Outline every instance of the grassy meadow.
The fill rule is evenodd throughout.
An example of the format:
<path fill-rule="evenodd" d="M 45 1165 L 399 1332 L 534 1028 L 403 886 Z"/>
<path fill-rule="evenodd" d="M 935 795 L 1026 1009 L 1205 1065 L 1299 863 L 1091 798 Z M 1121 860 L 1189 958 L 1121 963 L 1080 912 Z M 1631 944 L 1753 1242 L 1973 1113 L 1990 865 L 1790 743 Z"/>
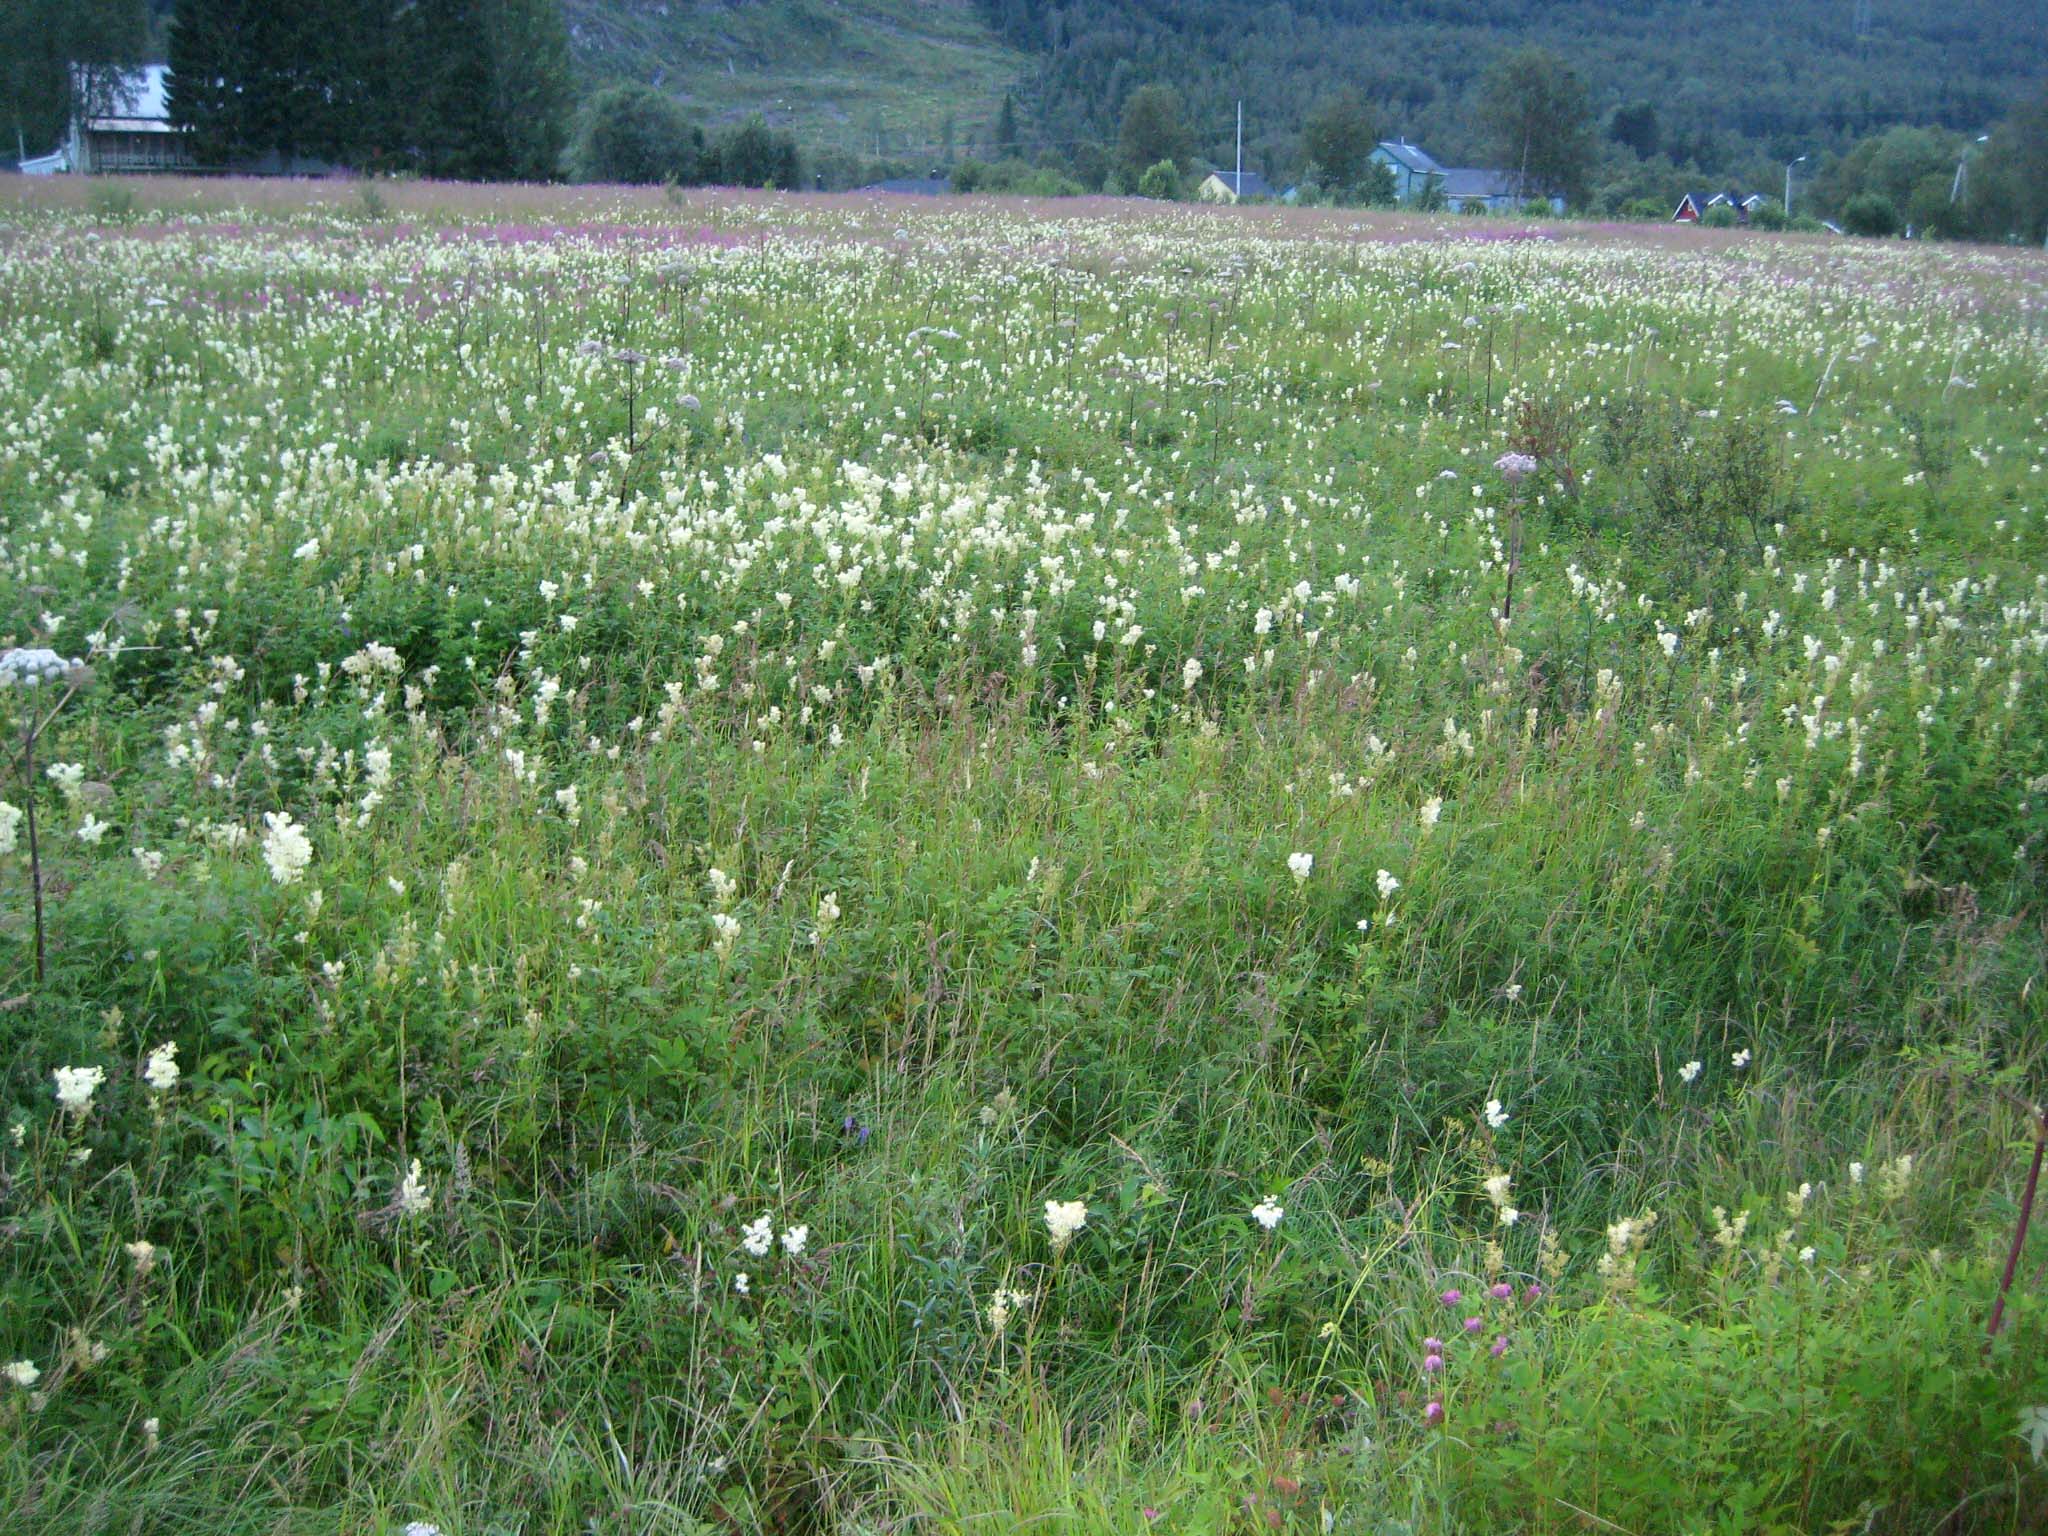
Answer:
<path fill-rule="evenodd" d="M 384 193 L 226 183 L 17 187 L 0 211 L 0 738 L 0 1531 L 30 1533 L 881 1533 L 2029 1532 L 2048 1519 L 2048 1240 L 2028 1243 L 1992 1337 L 2048 1074 L 2048 256 L 1960 247 L 1278 211 L 410 187 Z"/>

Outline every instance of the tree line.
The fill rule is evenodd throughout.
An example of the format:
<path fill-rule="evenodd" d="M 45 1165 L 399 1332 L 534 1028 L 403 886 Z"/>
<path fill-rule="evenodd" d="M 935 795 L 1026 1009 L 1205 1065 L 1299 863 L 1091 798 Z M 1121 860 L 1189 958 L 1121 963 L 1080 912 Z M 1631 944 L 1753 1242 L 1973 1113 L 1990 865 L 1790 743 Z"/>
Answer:
<path fill-rule="evenodd" d="M 573 105 L 568 39 L 558 0 L 292 0 L 179 0 L 169 31 L 172 119 L 190 131 L 196 159 L 204 167 L 322 163 L 368 170 L 411 170 L 433 176 L 471 179 L 544 179 L 558 175 Z"/>

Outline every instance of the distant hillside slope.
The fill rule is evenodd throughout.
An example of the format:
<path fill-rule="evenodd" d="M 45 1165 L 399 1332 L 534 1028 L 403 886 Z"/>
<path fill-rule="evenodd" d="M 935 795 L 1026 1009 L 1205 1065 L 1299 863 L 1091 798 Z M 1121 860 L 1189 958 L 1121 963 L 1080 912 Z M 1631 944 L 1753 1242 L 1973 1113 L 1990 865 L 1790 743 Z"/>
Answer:
<path fill-rule="evenodd" d="M 563 0 L 576 58 L 588 86 L 624 79 L 658 85 L 717 123 L 760 110 L 776 125 L 793 129 L 808 149 L 833 147 L 870 155 L 940 155 L 950 125 L 957 149 L 987 139 L 1006 90 L 1033 76 L 1036 61 L 999 37 L 973 0 Z"/>
<path fill-rule="evenodd" d="M 1746 149 L 1805 153 L 1899 121 L 1980 130 L 2048 76 L 2048 5 L 2039 0 L 1293 0 L 976 0 L 996 32 L 1037 59 L 1034 98 L 1041 121 L 1059 121 L 1067 134 L 1107 133 L 1132 86 L 1161 79 L 1182 90 L 1205 147 L 1215 152 L 1227 137 L 1232 102 L 1243 95 L 1251 121 L 1269 133 L 1291 132 L 1317 94 L 1342 84 L 1358 85 L 1380 108 L 1384 124 L 1455 158 L 1479 152 L 1468 93 L 1499 51 L 1528 42 L 1550 46 L 1572 60 L 1602 106 L 1649 101 L 1678 158 L 1714 162 Z"/>

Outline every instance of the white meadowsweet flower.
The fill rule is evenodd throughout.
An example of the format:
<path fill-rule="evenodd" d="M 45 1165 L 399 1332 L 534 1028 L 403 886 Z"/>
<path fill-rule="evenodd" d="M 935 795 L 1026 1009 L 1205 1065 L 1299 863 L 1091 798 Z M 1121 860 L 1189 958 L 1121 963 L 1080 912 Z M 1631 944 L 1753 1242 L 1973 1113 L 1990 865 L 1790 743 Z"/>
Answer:
<path fill-rule="evenodd" d="M 1310 877 L 1314 863 L 1314 855 L 1307 852 L 1298 851 L 1290 854 L 1287 863 L 1290 872 L 1297 883 L 1304 882 Z"/>
<path fill-rule="evenodd" d="M 89 846 L 98 846 L 111 825 L 101 820 L 89 811 L 75 832 L 76 839 Z"/>
<path fill-rule="evenodd" d="M 1485 1105 L 1484 1113 L 1487 1125 L 1494 1130 L 1500 1130 L 1507 1124 L 1510 1118 L 1501 1101 L 1497 1099 L 1489 1099 Z"/>
<path fill-rule="evenodd" d="M 175 1059 L 178 1047 L 175 1041 L 167 1041 L 154 1048 L 147 1059 L 141 1075 L 152 1091 L 159 1093 L 169 1092 L 177 1083 L 181 1075 L 181 1070 Z"/>
<path fill-rule="evenodd" d="M 1679 1070 L 1679 1074 L 1683 1082 L 1689 1085 L 1697 1079 L 1703 1069 L 1703 1063 L 1697 1059 L 1686 1062 Z"/>
<path fill-rule="evenodd" d="M 1424 829 L 1434 828 L 1439 822 L 1443 807 L 1443 800 L 1439 797 L 1431 797 L 1423 802 L 1419 812 L 1419 822 Z"/>
<path fill-rule="evenodd" d="M 95 1092 L 105 1082 L 105 1070 L 99 1067 L 66 1067 L 57 1068 L 53 1073 L 56 1098 L 60 1108 L 75 1115 L 83 1115 L 89 1108 Z"/>
<path fill-rule="evenodd" d="M 780 1240 L 785 1253 L 792 1258 L 800 1257 L 806 1249 L 809 1236 L 809 1227 L 801 1224 L 784 1231 Z"/>
<path fill-rule="evenodd" d="M 17 845 L 18 830 L 25 818 L 24 810 L 6 801 L 0 801 L 0 857 L 13 852 Z"/>
<path fill-rule="evenodd" d="M 1401 881 L 1385 869 L 1379 869 L 1376 876 L 1376 888 L 1382 901 L 1388 900 L 1401 886 Z"/>
<path fill-rule="evenodd" d="M 772 1217 L 766 1212 L 755 1221 L 742 1227 L 742 1246 L 749 1255 L 756 1258 L 766 1257 L 773 1246 L 774 1236 Z"/>
<path fill-rule="evenodd" d="M 1731 1063 L 1734 1069 L 1740 1071 L 1751 1065 L 1752 1053 L 1750 1049 L 1745 1047 L 1731 1055 Z"/>
<path fill-rule="evenodd" d="M 4 1375 L 9 1382 L 22 1389 L 33 1388 L 42 1375 L 39 1368 L 31 1361 L 25 1359 L 11 1362 L 0 1368 L 0 1375 Z"/>
<path fill-rule="evenodd" d="M 751 1278 L 748 1272 L 741 1271 L 734 1274 L 733 1287 L 736 1293 L 742 1295 L 750 1295 Z"/>
<path fill-rule="evenodd" d="M 1044 1206 L 1044 1217 L 1053 1249 L 1056 1254 L 1064 1251 L 1075 1235 L 1084 1228 L 1089 1214 L 1087 1205 L 1081 1201 L 1061 1202 L 1047 1199 Z"/>
<path fill-rule="evenodd" d="M 286 812 L 269 812 L 264 815 L 265 831 L 262 842 L 262 854 L 274 882 L 285 887 L 297 883 L 313 860 L 313 848 L 305 830 Z"/>
<path fill-rule="evenodd" d="M 399 1213 L 406 1216 L 423 1214 L 432 1207 L 432 1198 L 423 1176 L 421 1160 L 413 1158 L 398 1191 L 394 1203 Z"/>
<path fill-rule="evenodd" d="M 1269 1232 L 1277 1228 L 1284 1215 L 1284 1209 L 1278 1202 L 1276 1197 L 1268 1196 L 1252 1208 L 1251 1214 L 1261 1227 Z"/>

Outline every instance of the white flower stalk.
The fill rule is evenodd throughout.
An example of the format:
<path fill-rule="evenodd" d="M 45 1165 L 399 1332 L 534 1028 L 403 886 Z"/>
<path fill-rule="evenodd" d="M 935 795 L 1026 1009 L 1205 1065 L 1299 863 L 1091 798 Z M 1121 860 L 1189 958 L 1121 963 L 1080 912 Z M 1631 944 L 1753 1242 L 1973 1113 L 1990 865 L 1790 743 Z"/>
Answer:
<path fill-rule="evenodd" d="M 431 1209 L 433 1201 L 423 1175 L 421 1160 L 414 1158 L 395 1196 L 394 1205 L 399 1215 L 408 1217 L 422 1215 Z"/>

